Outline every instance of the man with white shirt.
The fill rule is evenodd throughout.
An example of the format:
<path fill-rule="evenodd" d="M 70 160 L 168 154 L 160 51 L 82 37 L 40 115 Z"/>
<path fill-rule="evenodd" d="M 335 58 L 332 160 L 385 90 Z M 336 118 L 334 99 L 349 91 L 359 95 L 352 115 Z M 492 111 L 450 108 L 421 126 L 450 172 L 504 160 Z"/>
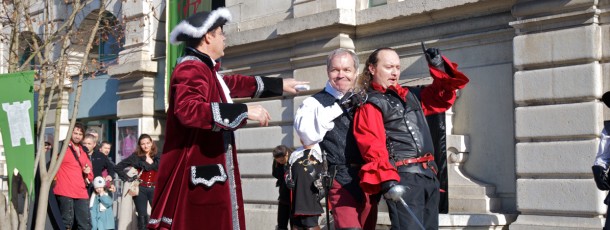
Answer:
<path fill-rule="evenodd" d="M 610 120 L 604 121 L 604 128 L 600 135 L 600 141 L 594 164 L 592 167 L 595 182 L 599 190 L 605 191 L 610 190 L 610 182 L 608 174 L 609 169 L 610 157 L 610 149 L 608 145 L 610 144 L 608 140 L 610 137 Z M 602 95 L 602 100 L 607 107 L 610 107 L 610 91 Z M 606 218 L 605 225 L 603 229 L 606 230 L 610 229 L 610 218 Z M 610 195 L 603 201 L 606 205 L 610 204 Z M 610 206 L 608 208 L 607 213 L 610 213 Z"/>
<path fill-rule="evenodd" d="M 327 59 L 327 68 L 328 82 L 323 90 L 306 99 L 296 113 L 294 126 L 304 145 L 309 146 L 319 144 L 326 157 L 329 171 L 332 181 L 328 199 L 332 208 L 335 229 L 339 230 L 362 229 L 375 229 L 377 217 L 377 204 L 380 196 L 366 196 L 359 186 L 359 180 L 358 173 L 363 161 L 353 136 L 352 125 L 354 107 L 363 102 L 362 98 L 351 92 L 356 80 L 359 60 L 354 52 L 344 49 L 338 49 L 331 52 Z"/>

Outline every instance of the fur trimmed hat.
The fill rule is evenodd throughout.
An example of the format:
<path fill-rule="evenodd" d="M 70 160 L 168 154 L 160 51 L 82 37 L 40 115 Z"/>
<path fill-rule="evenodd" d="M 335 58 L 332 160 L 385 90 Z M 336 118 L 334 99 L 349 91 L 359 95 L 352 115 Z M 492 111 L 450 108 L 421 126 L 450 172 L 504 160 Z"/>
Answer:
<path fill-rule="evenodd" d="M 216 28 L 224 25 L 232 20 L 232 16 L 227 8 L 222 7 L 217 9 L 210 12 L 200 12 L 193 15 L 182 21 L 175 27 L 173 29 L 170 34 L 170 42 L 175 45 L 179 44 L 185 41 L 192 39 L 200 39 L 209 31 Z"/>
<path fill-rule="evenodd" d="M 602 97 L 602 100 L 607 107 L 610 107 L 610 91 L 609 91 L 605 93 L 604 93 Z"/>
<path fill-rule="evenodd" d="M 97 177 L 95 177 L 93 181 L 93 187 L 96 188 L 100 188 L 104 187 L 106 183 L 105 182 L 103 178 L 99 176 Z"/>

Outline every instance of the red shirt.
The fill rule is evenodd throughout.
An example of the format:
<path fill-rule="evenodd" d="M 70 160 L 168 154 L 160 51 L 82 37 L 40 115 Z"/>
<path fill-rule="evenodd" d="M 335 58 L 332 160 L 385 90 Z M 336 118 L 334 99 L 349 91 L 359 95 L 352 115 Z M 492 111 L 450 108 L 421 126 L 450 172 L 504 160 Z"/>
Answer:
<path fill-rule="evenodd" d="M 79 157 L 80 165 L 78 162 L 69 146 L 67 150 L 56 176 L 56 183 L 54 189 L 54 194 L 76 199 L 88 199 L 89 195 L 85 183 L 83 176 L 83 168 L 87 165 L 91 168 L 91 170 L 87 177 L 91 183 L 94 177 L 93 175 L 92 164 L 81 145 L 75 145 L 70 143 L 75 149 L 79 148 L 81 153 Z"/>
<path fill-rule="evenodd" d="M 365 193 L 374 194 L 379 192 L 381 187 L 381 183 L 386 181 L 393 180 L 400 181 L 400 178 L 395 167 L 389 162 L 389 154 L 386 147 L 386 137 L 383 118 L 380 108 L 368 103 L 357 109 L 354 118 L 354 135 L 359 149 L 366 164 L 361 168 L 360 175 L 361 180 L 360 185 Z M 457 64 L 451 63 L 448 59 L 444 58 L 447 67 L 452 76 L 429 65 L 431 75 L 434 80 L 432 84 L 422 89 L 421 96 L 421 103 L 423 111 L 425 115 L 430 115 L 444 112 L 452 106 L 456 98 L 456 90 L 464 87 L 470 81 L 464 74 L 457 70 Z M 371 86 L 375 90 L 383 93 L 389 90 L 395 91 L 400 97 L 404 101 L 409 89 L 398 86 L 391 86 L 386 89 L 375 83 L 371 82 Z"/>

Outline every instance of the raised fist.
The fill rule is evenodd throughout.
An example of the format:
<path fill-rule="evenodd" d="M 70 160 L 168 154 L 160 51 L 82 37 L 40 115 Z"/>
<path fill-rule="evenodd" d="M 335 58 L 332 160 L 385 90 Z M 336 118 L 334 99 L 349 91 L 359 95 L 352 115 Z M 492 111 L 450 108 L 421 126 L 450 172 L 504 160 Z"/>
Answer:
<path fill-rule="evenodd" d="M 444 70 L 444 62 L 438 48 L 429 48 L 424 51 L 426 58 L 426 59 L 429 64 L 442 70 Z"/>

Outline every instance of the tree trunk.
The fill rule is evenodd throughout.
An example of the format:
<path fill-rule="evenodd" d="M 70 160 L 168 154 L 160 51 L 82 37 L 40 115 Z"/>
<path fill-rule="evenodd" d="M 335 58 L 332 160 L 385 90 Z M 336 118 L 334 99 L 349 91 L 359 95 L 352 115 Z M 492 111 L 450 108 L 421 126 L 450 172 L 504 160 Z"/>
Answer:
<path fill-rule="evenodd" d="M 26 192 L 25 197 L 24 206 L 24 210 L 22 214 L 18 216 L 18 230 L 26 230 L 29 224 L 32 224 L 28 222 L 28 216 L 30 204 L 30 199 L 29 192 Z M 33 183 L 32 186 L 34 186 Z"/>
<path fill-rule="evenodd" d="M 41 193 L 37 194 L 39 198 L 36 216 L 35 230 L 44 230 L 45 228 L 45 224 L 47 217 L 48 202 L 49 196 L 49 192 L 51 183 L 45 178 L 41 178 L 40 192 Z"/>
<path fill-rule="evenodd" d="M 9 202 L 9 204 L 10 210 L 8 214 L 9 214 L 10 221 L 11 225 L 11 230 L 16 230 L 18 229 L 19 221 L 18 215 L 15 208 L 12 203 L 13 202 Z"/>
<path fill-rule="evenodd" d="M 15 212 L 14 211 L 11 204 L 10 206 L 10 202 L 7 202 L 6 195 L 5 197 L 4 193 L 0 192 L 0 224 L 0 230 L 12 230 L 12 223 L 10 215 L 11 212 Z"/>

